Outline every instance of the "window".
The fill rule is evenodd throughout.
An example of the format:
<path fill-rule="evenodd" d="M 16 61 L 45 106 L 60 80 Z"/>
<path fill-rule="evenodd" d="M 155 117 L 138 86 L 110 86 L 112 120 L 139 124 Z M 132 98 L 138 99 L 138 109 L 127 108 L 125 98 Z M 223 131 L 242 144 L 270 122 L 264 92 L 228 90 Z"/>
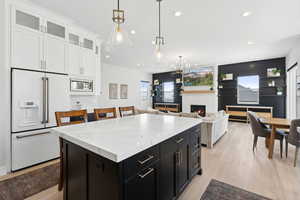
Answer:
<path fill-rule="evenodd" d="M 149 96 L 149 89 L 150 83 L 147 81 L 141 81 L 140 84 L 140 92 L 141 100 L 146 101 L 144 100 L 148 100 Z"/>
<path fill-rule="evenodd" d="M 174 101 L 174 82 L 164 82 L 163 85 L 163 100 L 164 102 L 168 102 L 173 103 Z"/>
<path fill-rule="evenodd" d="M 237 82 L 238 80 L 237 95 L 238 104 L 259 104 L 259 76 L 257 75 L 253 75 L 251 76 L 242 76 L 238 77 Z"/>

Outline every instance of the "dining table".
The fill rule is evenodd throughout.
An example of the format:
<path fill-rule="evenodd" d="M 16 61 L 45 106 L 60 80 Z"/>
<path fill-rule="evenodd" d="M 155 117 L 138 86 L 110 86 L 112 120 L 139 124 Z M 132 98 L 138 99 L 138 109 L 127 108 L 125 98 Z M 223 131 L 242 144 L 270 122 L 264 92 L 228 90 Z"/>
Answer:
<path fill-rule="evenodd" d="M 269 150 L 268 156 L 270 160 L 271 159 L 273 158 L 274 147 L 276 132 L 277 129 L 289 129 L 291 125 L 291 120 L 290 120 L 286 118 L 267 118 L 261 117 L 263 118 L 260 118 L 261 123 L 265 124 L 266 125 L 270 126 L 271 130 L 271 134 L 269 140 L 268 138 L 267 146 Z"/>

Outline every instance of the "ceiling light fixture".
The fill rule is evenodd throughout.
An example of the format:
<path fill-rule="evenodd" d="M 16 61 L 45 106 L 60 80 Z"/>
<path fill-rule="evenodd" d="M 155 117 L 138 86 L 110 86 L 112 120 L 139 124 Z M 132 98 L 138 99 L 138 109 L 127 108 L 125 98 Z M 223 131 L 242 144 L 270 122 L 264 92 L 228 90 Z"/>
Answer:
<path fill-rule="evenodd" d="M 249 45 L 253 45 L 255 43 L 252 41 L 248 41 L 247 44 Z"/>
<path fill-rule="evenodd" d="M 243 17 L 247 17 L 253 14 L 251 13 L 253 12 L 247 11 L 242 14 Z"/>
<path fill-rule="evenodd" d="M 120 0 L 117 0 L 117 9 L 114 9 L 113 11 L 113 15 L 112 19 L 115 25 L 117 26 L 114 26 L 112 33 L 111 32 L 108 42 L 107 40 L 107 45 L 112 46 L 116 46 L 126 42 L 127 43 L 131 44 L 131 42 L 125 29 L 122 26 L 122 30 L 120 25 L 125 23 L 125 11 L 120 9 Z"/>
<path fill-rule="evenodd" d="M 182 16 L 182 12 L 180 11 L 176 11 L 174 14 L 175 17 L 178 17 Z"/>
<path fill-rule="evenodd" d="M 165 40 L 161 33 L 161 4 L 162 0 L 156 0 L 158 3 L 158 14 L 159 12 L 158 19 L 158 26 L 159 24 L 158 31 L 158 37 L 157 35 L 155 39 L 156 51 L 156 55 L 158 60 L 160 61 L 163 55 L 162 52 L 162 47 L 165 43 Z"/>
<path fill-rule="evenodd" d="M 176 66 L 176 71 L 180 71 L 183 70 L 184 66 L 183 67 L 184 61 L 183 60 L 183 56 L 179 56 L 179 58 L 178 62 Z"/>
<path fill-rule="evenodd" d="M 110 58 L 110 55 L 106 55 L 105 58 L 108 58 L 106 59 Z"/>
<path fill-rule="evenodd" d="M 137 33 L 136 32 L 135 30 L 131 30 L 131 34 L 133 35 Z"/>

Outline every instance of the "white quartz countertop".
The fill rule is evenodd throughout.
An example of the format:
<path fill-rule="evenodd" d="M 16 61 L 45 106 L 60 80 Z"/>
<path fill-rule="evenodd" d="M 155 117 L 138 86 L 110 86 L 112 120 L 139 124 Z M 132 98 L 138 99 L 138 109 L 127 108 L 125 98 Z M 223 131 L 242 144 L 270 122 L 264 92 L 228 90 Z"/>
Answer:
<path fill-rule="evenodd" d="M 121 118 L 105 120 L 76 125 L 54 128 L 51 131 L 60 135 L 59 136 L 66 140 L 78 145 L 86 149 L 115 162 L 120 162 L 159 143 L 168 139 L 180 133 L 201 123 L 201 119 L 172 116 L 147 114 L 144 114 Z"/>

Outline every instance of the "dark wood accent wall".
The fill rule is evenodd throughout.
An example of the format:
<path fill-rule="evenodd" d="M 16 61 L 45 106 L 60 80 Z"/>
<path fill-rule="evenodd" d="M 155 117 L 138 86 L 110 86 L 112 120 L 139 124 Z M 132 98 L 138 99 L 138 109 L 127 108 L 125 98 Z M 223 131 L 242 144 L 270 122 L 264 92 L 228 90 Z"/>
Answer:
<path fill-rule="evenodd" d="M 182 111 L 182 97 L 180 93 L 182 83 L 176 84 L 176 79 L 179 78 L 181 79 L 182 78 L 182 74 L 180 73 L 176 73 L 176 71 L 170 71 L 172 72 L 159 73 L 153 74 L 152 77 L 153 78 L 152 82 L 153 88 L 152 87 L 153 93 L 153 108 L 155 103 L 165 103 L 163 100 L 162 82 L 168 82 L 173 81 L 175 85 L 174 98 L 174 102 L 171 103 L 176 103 L 180 105 L 180 111 Z M 159 80 L 159 85 L 155 86 L 154 84 L 154 80 Z"/>
<path fill-rule="evenodd" d="M 255 75 L 259 75 L 260 79 L 259 102 L 261 106 L 273 106 L 273 113 L 274 117 L 286 117 L 286 63 L 285 58 L 274 58 L 276 59 L 263 60 L 250 62 L 222 65 L 218 66 L 218 83 L 219 87 L 218 104 L 218 110 L 225 109 L 225 105 L 239 105 L 237 102 L 237 77 L 240 76 Z M 272 77 L 274 78 L 267 77 L 267 68 L 276 68 L 281 70 L 281 77 Z M 222 73 L 233 73 L 233 80 L 222 81 L 220 77 Z M 275 87 L 268 87 L 268 81 L 273 80 L 275 81 Z M 283 95 L 277 95 L 277 88 L 279 87 L 283 88 Z"/>

